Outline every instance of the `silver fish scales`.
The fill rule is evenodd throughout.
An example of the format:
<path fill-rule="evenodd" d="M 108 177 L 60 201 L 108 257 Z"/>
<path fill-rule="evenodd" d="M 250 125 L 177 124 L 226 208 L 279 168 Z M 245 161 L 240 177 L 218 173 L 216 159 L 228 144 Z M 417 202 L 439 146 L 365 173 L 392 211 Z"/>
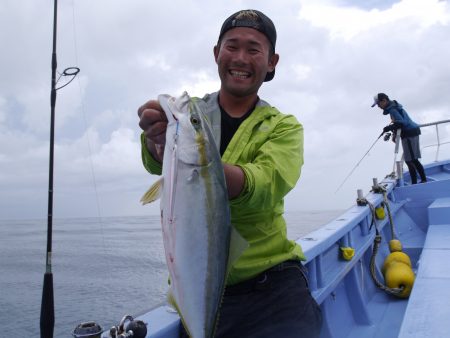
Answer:
<path fill-rule="evenodd" d="M 218 318 L 218 313 L 225 285 L 228 267 L 231 261 L 241 253 L 245 246 L 231 225 L 227 190 L 221 158 L 208 123 L 200 108 L 185 91 L 181 97 L 176 98 L 161 94 L 158 99 L 168 119 L 161 179 L 156 182 L 142 198 L 143 203 L 152 202 L 161 196 L 161 219 L 166 261 L 170 276 L 170 289 L 168 295 L 169 302 L 176 308 L 185 327 L 192 338 L 208 338 L 213 336 Z M 230 242 L 239 243 L 238 249 L 230 253 Z"/>

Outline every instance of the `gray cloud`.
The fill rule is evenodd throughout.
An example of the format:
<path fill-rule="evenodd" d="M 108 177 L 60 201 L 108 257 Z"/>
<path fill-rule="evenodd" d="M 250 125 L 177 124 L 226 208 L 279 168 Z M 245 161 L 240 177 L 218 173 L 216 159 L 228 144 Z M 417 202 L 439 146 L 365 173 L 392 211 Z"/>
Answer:
<path fill-rule="evenodd" d="M 355 201 L 357 188 L 370 189 L 372 177 L 382 178 L 392 170 L 393 144 L 380 141 L 336 195 L 334 191 L 390 121 L 376 108 L 370 108 L 372 96 L 382 90 L 402 103 L 418 123 L 449 118 L 450 67 L 447 60 L 450 10 L 447 2 L 410 0 L 395 2 L 366 1 L 364 7 L 353 1 L 285 1 L 282 6 L 274 6 L 272 1 L 209 2 L 203 1 L 166 1 L 156 5 L 149 1 L 135 0 L 126 2 L 97 0 L 93 2 L 60 2 L 58 21 L 58 71 L 73 65 L 82 68 L 77 80 L 58 92 L 56 112 L 55 185 L 55 216 L 139 215 L 158 212 L 158 205 L 145 208 L 140 206 L 139 197 L 156 178 L 147 174 L 140 164 L 139 126 L 136 111 L 139 105 L 161 93 L 179 94 L 186 89 L 196 96 L 219 88 L 212 50 L 223 20 L 235 10 L 256 7 L 268 14 L 276 24 L 279 37 L 277 47 L 281 57 L 275 79 L 263 86 L 260 96 L 287 113 L 294 114 L 305 127 L 305 163 L 299 185 L 287 196 L 287 209 L 340 209 L 348 207 Z M 5 47 L 0 55 L 2 74 L 0 82 L 0 218 L 45 217 L 47 189 L 51 39 L 53 7 L 28 0 L 5 0 L 0 6 L 0 39 Z M 422 142 L 432 141 L 432 134 L 424 130 Z M 450 131 L 442 128 L 441 136 L 449 138 Z"/>

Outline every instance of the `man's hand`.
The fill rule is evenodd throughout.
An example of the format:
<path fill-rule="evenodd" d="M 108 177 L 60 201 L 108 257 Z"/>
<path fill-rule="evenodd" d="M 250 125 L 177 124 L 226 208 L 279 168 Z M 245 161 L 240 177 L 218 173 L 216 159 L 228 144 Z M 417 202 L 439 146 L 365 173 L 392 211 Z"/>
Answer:
<path fill-rule="evenodd" d="M 162 108 L 157 100 L 151 100 L 142 105 L 138 110 L 138 115 L 140 119 L 139 124 L 140 127 L 144 132 L 147 148 L 154 158 L 156 160 L 162 163 L 164 152 L 166 130 L 168 121 L 166 116 Z"/>
<path fill-rule="evenodd" d="M 383 134 L 394 130 L 395 129 L 393 124 L 386 126 L 383 128 Z"/>

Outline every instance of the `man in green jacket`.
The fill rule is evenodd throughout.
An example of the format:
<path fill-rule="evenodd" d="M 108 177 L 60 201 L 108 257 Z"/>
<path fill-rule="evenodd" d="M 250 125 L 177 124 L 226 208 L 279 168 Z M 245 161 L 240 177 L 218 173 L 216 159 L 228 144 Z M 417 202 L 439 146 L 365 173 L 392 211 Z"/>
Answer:
<path fill-rule="evenodd" d="M 322 318 L 320 309 L 309 291 L 305 268 L 301 263 L 305 258 L 300 246 L 287 238 L 286 224 L 283 216 L 284 208 L 284 197 L 297 183 L 303 163 L 303 129 L 294 116 L 283 114 L 258 97 L 258 91 L 262 84 L 273 79 L 279 55 L 275 53 L 276 31 L 273 22 L 261 12 L 254 10 L 242 10 L 232 15 L 223 23 L 214 53 L 221 84 L 220 91 L 196 100 L 203 109 L 212 127 L 222 157 L 230 204 L 232 224 L 248 242 L 249 246 L 231 268 L 220 312 L 220 319 L 215 337 L 286 337 L 319 337 Z M 140 126 L 144 131 L 141 138 L 143 163 L 146 169 L 153 174 L 160 174 L 164 147 L 167 119 L 157 100 L 151 100 L 139 108 Z M 183 328 L 180 336 L 185 335 Z"/>

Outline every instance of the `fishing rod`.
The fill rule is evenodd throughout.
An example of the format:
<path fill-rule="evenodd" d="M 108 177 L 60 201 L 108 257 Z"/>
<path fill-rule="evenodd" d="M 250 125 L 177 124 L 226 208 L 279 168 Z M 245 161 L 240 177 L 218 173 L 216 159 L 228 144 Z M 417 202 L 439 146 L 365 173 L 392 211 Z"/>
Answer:
<path fill-rule="evenodd" d="M 54 135 L 56 92 L 67 85 L 73 80 L 80 70 L 79 68 L 75 67 L 66 68 L 57 80 L 56 75 L 57 64 L 56 49 L 57 23 L 57 0 L 54 0 L 53 35 L 53 41 L 51 67 L 52 68 L 51 79 L 51 93 L 50 98 L 51 112 L 50 135 L 49 170 L 48 206 L 47 225 L 47 239 L 46 262 L 46 270 L 44 276 L 40 320 L 40 330 L 41 338 L 53 338 L 55 318 L 54 313 L 54 303 L 53 280 L 51 260 L 52 260 L 52 230 L 53 208 L 53 177 L 54 155 Z M 64 86 L 56 88 L 56 85 L 62 76 L 73 76 Z"/>
<path fill-rule="evenodd" d="M 337 193 L 343 185 L 362 161 L 367 155 L 384 133 L 383 131 L 377 138 L 371 146 L 364 155 L 353 168 L 343 181 L 336 190 L 335 193 Z"/>

